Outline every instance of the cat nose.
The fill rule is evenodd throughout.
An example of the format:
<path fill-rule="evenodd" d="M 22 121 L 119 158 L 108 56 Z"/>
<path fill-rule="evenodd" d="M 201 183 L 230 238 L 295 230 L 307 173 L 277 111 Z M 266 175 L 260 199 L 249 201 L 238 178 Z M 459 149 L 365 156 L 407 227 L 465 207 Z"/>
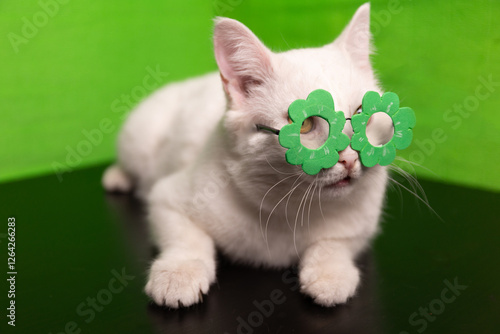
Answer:
<path fill-rule="evenodd" d="M 339 153 L 339 162 L 343 164 L 347 170 L 351 170 L 353 168 L 355 164 L 358 159 L 358 155 L 356 151 L 355 151 L 349 146 L 344 150 Z"/>

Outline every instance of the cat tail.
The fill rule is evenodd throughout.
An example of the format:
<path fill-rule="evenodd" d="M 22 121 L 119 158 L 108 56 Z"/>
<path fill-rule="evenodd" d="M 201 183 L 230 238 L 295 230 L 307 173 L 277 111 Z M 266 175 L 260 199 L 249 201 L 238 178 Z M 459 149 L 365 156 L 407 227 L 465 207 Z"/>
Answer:
<path fill-rule="evenodd" d="M 128 193 L 132 190 L 133 186 L 133 182 L 131 177 L 117 164 L 113 164 L 106 169 L 103 175 L 102 180 L 102 184 L 105 190 L 109 192 L 115 192 Z"/>

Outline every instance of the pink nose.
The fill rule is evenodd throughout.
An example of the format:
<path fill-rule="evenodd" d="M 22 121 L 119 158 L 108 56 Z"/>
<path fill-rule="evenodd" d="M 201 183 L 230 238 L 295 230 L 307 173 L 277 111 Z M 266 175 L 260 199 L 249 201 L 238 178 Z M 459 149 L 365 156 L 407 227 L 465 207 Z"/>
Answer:
<path fill-rule="evenodd" d="M 343 164 L 347 170 L 351 170 L 354 166 L 356 162 L 358 159 L 358 153 L 355 151 L 349 146 L 344 150 L 339 153 L 339 162 Z"/>

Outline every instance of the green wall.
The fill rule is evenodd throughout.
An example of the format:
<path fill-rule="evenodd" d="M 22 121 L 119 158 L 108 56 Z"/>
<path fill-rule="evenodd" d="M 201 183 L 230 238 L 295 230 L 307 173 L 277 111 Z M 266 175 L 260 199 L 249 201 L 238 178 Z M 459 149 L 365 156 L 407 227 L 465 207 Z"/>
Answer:
<path fill-rule="evenodd" d="M 210 38 L 213 16 L 218 15 L 234 17 L 245 23 L 274 51 L 329 43 L 343 28 L 362 1 L 235 0 L 147 1 L 140 2 L 47 0 L 25 1 L 3 0 L 0 5 L 0 130 L 2 141 L 0 148 L 0 181 L 53 172 L 55 182 L 70 176 L 71 170 L 113 160 L 116 135 L 125 113 L 145 95 L 161 84 L 215 69 Z M 377 52 L 373 59 L 384 88 L 399 93 L 403 106 L 410 106 L 418 113 L 414 144 L 399 155 L 422 165 L 415 168 L 418 175 L 443 181 L 496 190 L 500 189 L 499 156 L 500 138 L 500 93 L 500 22 L 496 19 L 500 14 L 500 1 L 468 1 L 395 0 L 391 1 L 372 1 L 372 29 Z M 405 169 L 413 169 L 408 164 L 400 163 Z"/>

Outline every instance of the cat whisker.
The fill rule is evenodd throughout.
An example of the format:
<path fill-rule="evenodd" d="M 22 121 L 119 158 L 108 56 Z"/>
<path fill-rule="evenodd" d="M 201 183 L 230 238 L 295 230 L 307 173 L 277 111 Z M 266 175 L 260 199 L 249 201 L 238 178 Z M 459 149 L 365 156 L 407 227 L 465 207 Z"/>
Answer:
<path fill-rule="evenodd" d="M 259 213 L 259 223 L 262 235 L 264 238 L 264 232 L 262 228 L 262 209 L 264 201 L 267 196 L 270 192 L 270 191 L 283 182 L 293 177 L 297 176 L 297 174 L 300 174 L 299 177 L 303 174 L 300 173 L 299 173 L 286 177 L 275 184 L 266 192 L 260 204 Z"/>
<path fill-rule="evenodd" d="M 398 166 L 394 165 L 389 165 L 390 170 L 394 171 L 408 181 L 412 188 L 415 192 L 420 191 L 420 192 L 427 203 L 428 203 L 428 201 L 427 197 L 423 188 L 415 177 Z"/>
<path fill-rule="evenodd" d="M 399 182 L 390 177 L 389 176 L 389 180 L 395 183 L 413 195 L 418 199 L 426 206 L 427 206 L 429 210 L 435 214 L 443 223 L 444 221 L 431 206 L 428 202 L 421 198 L 418 194 L 411 190 L 406 187 Z"/>
<path fill-rule="evenodd" d="M 406 159 L 398 156 L 396 156 L 395 160 L 403 162 L 408 164 L 413 167 L 414 166 L 420 167 L 421 168 L 431 173 L 436 176 L 439 176 L 435 172 L 428 168 L 422 165 L 412 161 Z M 415 171 L 414 168 L 413 171 Z M 392 165 L 394 165 L 393 163 Z"/>
<path fill-rule="evenodd" d="M 293 172 L 287 173 L 289 172 L 284 172 L 280 171 L 273 166 L 272 165 L 268 159 L 267 155 L 264 155 L 265 158 L 270 167 L 276 172 L 280 174 L 288 175 L 292 175 L 292 174 L 296 175 L 297 173 L 298 172 Z"/>
<path fill-rule="evenodd" d="M 282 33 L 280 33 L 281 36 L 286 45 L 287 45 L 288 49 L 292 49 L 288 43 L 285 39 Z"/>
<path fill-rule="evenodd" d="M 288 218 L 288 206 L 289 202 L 292 197 L 293 193 L 297 187 L 294 187 L 299 178 L 292 184 L 291 188 L 293 188 L 292 191 L 288 197 L 285 207 L 285 219 L 289 228 L 290 228 L 290 231 L 293 231 L 293 228 L 292 228 Z M 306 180 L 303 180 L 299 185 L 303 183 Z M 305 174 L 306 173 L 302 173 L 301 176 Z"/>
<path fill-rule="evenodd" d="M 304 218 L 305 208 L 310 191 L 314 183 L 312 182 L 307 188 L 305 193 L 304 196 L 303 196 L 299 206 L 299 210 L 300 210 L 302 206 L 301 225 L 302 226 L 303 226 Z"/>
<path fill-rule="evenodd" d="M 399 175 L 403 177 L 411 186 L 413 191 L 416 193 L 420 192 L 421 195 L 426 204 L 429 205 L 429 202 L 427 197 L 425 193 L 425 191 L 416 178 L 416 177 L 402 169 L 402 168 L 393 164 L 389 165 L 390 170 L 391 170 L 395 172 Z M 402 198 L 401 189 L 399 186 L 398 189 L 401 195 L 400 200 L 401 198 L 401 203 L 403 203 Z M 400 209 L 403 210 L 403 207 Z"/>
<path fill-rule="evenodd" d="M 320 187 L 319 190 L 319 195 L 318 193 L 319 198 L 318 199 L 319 205 L 319 209 L 324 223 L 326 223 L 326 221 L 322 208 L 321 201 L 321 197 L 322 187 Z"/>
<path fill-rule="evenodd" d="M 305 195 L 303 208 L 302 212 L 301 225 L 302 228 L 304 221 L 304 217 L 305 209 L 309 195 L 314 184 L 314 182 L 312 182 L 309 186 L 307 190 L 306 197 Z"/>
<path fill-rule="evenodd" d="M 391 190 L 393 190 L 397 193 L 399 201 L 401 204 L 401 212 L 403 212 L 403 207 L 404 205 L 402 192 L 400 187 L 397 187 L 397 185 L 393 183 L 389 182 L 388 181 L 388 186 L 389 186 Z"/>
<path fill-rule="evenodd" d="M 311 207 L 313 200 L 314 194 L 318 186 L 318 185 L 317 181 L 318 177 L 317 175 L 313 183 L 315 184 L 314 188 L 313 189 L 309 205 L 308 212 L 308 232 L 310 235 L 310 221 Z"/>
<path fill-rule="evenodd" d="M 294 246 L 296 253 L 300 260 L 300 256 L 297 248 L 296 239 L 296 232 L 298 219 L 303 202 L 305 206 L 305 204 L 304 200 L 313 183 L 311 183 L 308 187 L 307 189 L 299 204 L 299 206 L 297 210 L 294 226 L 293 233 L 293 240 Z"/>
<path fill-rule="evenodd" d="M 265 227 L 265 232 L 264 236 L 268 250 L 270 253 L 268 241 L 268 236 L 267 232 L 269 223 L 270 220 L 272 215 L 281 202 L 288 196 L 292 194 L 295 189 L 301 185 L 305 180 L 303 180 L 296 186 L 283 196 L 273 208 L 270 213 L 267 219 Z M 297 177 L 300 178 L 300 177 L 302 174 Z"/>

